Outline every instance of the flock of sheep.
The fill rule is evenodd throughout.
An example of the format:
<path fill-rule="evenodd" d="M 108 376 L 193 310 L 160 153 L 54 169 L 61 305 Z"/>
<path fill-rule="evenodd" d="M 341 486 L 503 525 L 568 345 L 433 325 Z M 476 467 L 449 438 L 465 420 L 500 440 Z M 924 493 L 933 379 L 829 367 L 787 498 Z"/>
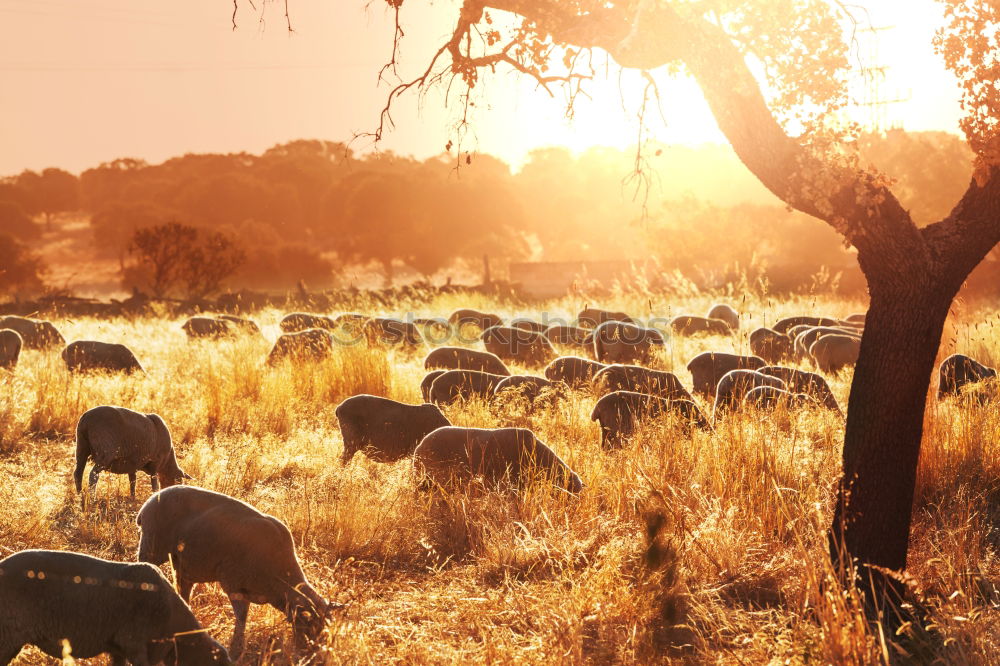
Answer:
<path fill-rule="evenodd" d="M 750 355 L 706 351 L 689 361 L 690 392 L 675 374 L 648 367 L 666 342 L 663 332 L 621 313 L 587 308 L 571 326 L 516 319 L 506 325 L 497 315 L 464 309 L 445 319 L 401 320 L 348 313 L 335 317 L 303 313 L 287 314 L 267 361 L 308 362 L 330 356 L 337 344 L 354 342 L 419 349 L 437 336 L 475 335 L 476 346 L 435 346 L 423 360 L 428 373 L 419 385 L 425 402 L 416 406 L 369 394 L 346 398 L 335 410 L 343 438 L 343 464 L 359 452 L 380 463 L 410 458 L 423 488 L 451 487 L 477 478 L 491 486 L 521 487 L 536 479 L 574 495 L 583 491 L 584 481 L 549 447 L 525 428 L 482 429 L 453 427 L 438 405 L 476 398 L 490 401 L 514 393 L 533 405 L 564 399 L 568 391 L 584 388 L 598 396 L 591 418 L 599 423 L 603 449 L 625 446 L 640 422 L 671 413 L 683 428 L 709 429 L 727 413 L 752 404 L 757 409 L 805 405 L 842 413 L 823 374 L 780 364 L 810 362 L 823 373 L 835 372 L 857 361 L 865 316 L 857 314 L 841 319 L 803 315 L 784 319 L 749 333 Z M 228 664 L 242 653 L 249 604 L 269 604 L 283 612 L 298 636 L 313 640 L 339 605 L 325 601 L 307 581 L 297 559 L 290 531 L 281 521 L 227 495 L 181 484 L 187 477 L 177 461 L 167 424 L 157 415 L 104 404 L 84 412 L 77 425 L 74 482 L 81 492 L 86 464 L 92 463 L 88 486 L 93 487 L 102 472 L 128 475 L 133 498 L 139 470 L 150 476 L 154 493 L 138 511 L 139 563 L 113 562 L 71 552 L 27 550 L 0 560 L 0 666 L 11 662 L 28 643 L 57 658 L 67 651 L 82 659 L 109 652 L 115 664 Z M 140 363 L 126 346 L 79 340 L 67 345 L 52 323 L 18 317 L 0 318 L 0 367 L 15 371 L 21 347 L 44 349 L 64 345 L 62 357 L 71 371 L 142 372 Z M 227 652 L 203 630 L 187 604 L 194 584 L 215 582 L 229 597 L 237 623 Z M 940 366 L 940 396 L 990 388 L 997 372 L 965 356 L 953 355 Z M 682 315 L 666 326 L 675 335 L 734 335 L 741 320 L 729 305 L 717 305 L 704 317 Z M 253 321 L 228 315 L 190 318 L 182 327 L 191 339 L 262 333 Z M 538 375 L 512 375 L 508 362 L 540 370 Z M 177 585 L 172 586 L 158 567 L 171 561 Z M 713 406 L 710 419 L 691 394 L 700 395 Z"/>

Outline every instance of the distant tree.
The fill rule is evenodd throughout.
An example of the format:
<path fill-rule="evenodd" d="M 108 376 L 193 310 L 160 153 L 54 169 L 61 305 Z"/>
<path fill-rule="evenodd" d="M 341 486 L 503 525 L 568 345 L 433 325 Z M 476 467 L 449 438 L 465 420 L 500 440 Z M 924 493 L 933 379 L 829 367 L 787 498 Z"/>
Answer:
<path fill-rule="evenodd" d="M 131 280 L 144 282 L 154 295 L 161 298 L 173 291 L 183 289 L 186 296 L 193 298 L 203 297 L 219 289 L 224 281 L 236 271 L 245 260 L 247 254 L 232 239 L 218 232 L 200 230 L 194 227 L 174 222 L 141 229 L 135 231 L 129 251 L 137 258 L 137 264 L 131 272 Z"/>
<path fill-rule="evenodd" d="M 246 260 L 246 252 L 237 242 L 230 237 L 218 231 L 199 230 L 196 242 L 184 262 L 181 276 L 188 298 L 202 298 L 219 290 L 227 279 L 235 273 Z"/>
<path fill-rule="evenodd" d="M 138 229 L 162 225 L 177 218 L 177 212 L 151 202 L 128 202 L 116 201 L 103 207 L 91 217 L 90 223 L 96 247 L 99 255 L 118 258 L 120 270 L 125 270 L 125 260 L 134 236 Z"/>
<path fill-rule="evenodd" d="M 31 207 L 26 212 L 44 215 L 47 230 L 51 231 L 53 217 L 59 213 L 77 210 L 80 206 L 80 186 L 76 176 L 66 171 L 56 168 L 46 168 L 40 174 L 33 171 L 23 171 L 16 179 L 17 185 L 30 194 Z"/>
<path fill-rule="evenodd" d="M 80 177 L 82 207 L 91 212 L 100 210 L 116 202 L 135 201 L 137 197 L 128 195 L 129 189 L 144 178 L 149 168 L 148 164 L 142 160 L 131 158 L 120 158 L 84 171 Z"/>
<path fill-rule="evenodd" d="M 0 200 L 0 228 L 14 236 L 24 239 L 30 239 L 37 238 L 40 234 L 40 229 L 16 202 Z"/>
<path fill-rule="evenodd" d="M 0 233 L 0 294 L 12 294 L 24 291 L 31 292 L 43 291 L 44 287 L 44 277 L 47 272 L 47 268 L 42 259 L 34 253 L 25 245 L 8 233 Z"/>

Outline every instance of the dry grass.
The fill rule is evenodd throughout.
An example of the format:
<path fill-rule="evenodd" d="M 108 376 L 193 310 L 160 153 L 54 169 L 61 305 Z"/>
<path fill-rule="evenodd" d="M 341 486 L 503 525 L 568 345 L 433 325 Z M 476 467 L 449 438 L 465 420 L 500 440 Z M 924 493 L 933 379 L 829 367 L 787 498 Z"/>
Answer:
<path fill-rule="evenodd" d="M 891 638 L 871 633 L 851 599 L 829 584 L 825 539 L 840 457 L 842 421 L 825 411 L 731 415 L 713 433 L 686 433 L 668 418 L 647 425 L 622 452 L 602 453 L 596 424 L 588 419 L 595 396 L 579 391 L 562 403 L 530 414 L 515 403 L 498 408 L 477 401 L 445 410 L 456 425 L 530 427 L 576 469 L 588 487 L 578 499 L 538 486 L 518 496 L 476 489 L 444 496 L 418 492 L 408 464 L 380 465 L 359 456 L 342 469 L 334 408 L 346 396 L 366 392 L 417 402 L 422 356 L 349 347 L 321 365 L 265 367 L 266 340 L 190 343 L 174 319 L 56 321 L 67 339 L 94 338 L 130 345 L 148 372 L 144 377 L 70 377 L 56 353 L 26 352 L 16 373 L 0 377 L 0 555 L 28 547 L 67 548 L 107 557 L 132 559 L 138 540 L 126 478 L 105 474 L 94 499 L 83 510 L 71 485 L 73 431 L 79 415 L 96 404 L 117 404 L 161 414 L 172 430 L 181 464 L 201 485 L 234 495 L 288 522 L 310 579 L 327 597 L 350 604 L 333 622 L 317 652 L 298 647 L 277 610 L 253 607 L 245 663 L 609 663 L 874 663 L 892 653 Z M 1000 415 L 995 404 L 983 406 L 964 399 L 931 405 L 919 478 L 910 570 L 932 612 L 940 637 L 918 660 L 976 664 L 998 662 L 997 524 L 1000 519 Z M 743 301 L 744 333 L 741 337 L 673 340 L 659 362 L 689 383 L 685 361 L 704 349 L 746 351 L 746 330 L 803 311 L 843 316 L 863 306 L 814 298 L 779 303 Z M 1000 337 L 990 317 L 966 307 L 950 325 L 943 353 L 965 351 L 994 364 L 1000 359 Z M 481 298 L 442 297 L 428 305 L 360 303 L 359 311 L 441 315 L 461 305 L 497 311 L 506 316 L 538 316 L 539 310 Z M 601 304 L 647 317 L 707 312 L 711 297 L 694 294 L 670 303 L 624 294 Z M 228 641 L 233 619 L 219 589 L 202 586 L 194 593 L 194 612 L 222 642 Z M 586 304 L 568 299 L 543 306 L 551 315 L 568 317 Z M 268 341 L 277 337 L 280 312 L 257 315 Z M 831 378 L 838 399 L 846 405 L 849 376 Z M 36 650 L 25 650 L 15 664 L 48 663 Z"/>

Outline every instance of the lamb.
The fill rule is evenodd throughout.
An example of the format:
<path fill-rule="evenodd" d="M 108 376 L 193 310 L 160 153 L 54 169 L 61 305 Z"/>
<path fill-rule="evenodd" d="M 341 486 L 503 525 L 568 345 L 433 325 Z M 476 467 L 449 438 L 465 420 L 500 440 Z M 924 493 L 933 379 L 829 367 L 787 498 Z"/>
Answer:
<path fill-rule="evenodd" d="M 964 386 L 997 378 L 997 371 L 965 355 L 959 354 L 953 354 L 942 361 L 939 367 L 939 382 L 938 399 L 940 400 L 950 395 L 961 395 Z M 980 400 L 984 400 L 989 392 L 979 391 L 977 393 Z"/>
<path fill-rule="evenodd" d="M 62 358 L 70 372 L 102 371 L 131 373 L 144 371 L 135 356 L 125 345 L 87 340 L 79 340 L 71 343 L 65 347 L 61 354 Z"/>
<path fill-rule="evenodd" d="M 823 326 L 836 326 L 840 321 L 829 317 L 821 317 L 804 315 L 783 318 L 776 322 L 771 328 L 780 333 L 785 333 L 791 328 L 798 325 Z"/>
<path fill-rule="evenodd" d="M 229 321 L 219 318 L 203 317 L 202 316 L 189 318 L 181 327 L 189 338 L 214 338 L 229 337 L 234 335 L 234 327 Z"/>
<path fill-rule="evenodd" d="M 778 366 L 766 366 L 759 369 L 761 373 L 778 378 L 785 382 L 789 390 L 795 393 L 801 393 L 810 396 L 823 406 L 839 414 L 843 415 L 838 403 L 827 381 L 819 374 L 788 367 Z"/>
<path fill-rule="evenodd" d="M 708 319 L 723 320 L 734 332 L 740 328 L 739 313 L 731 306 L 727 304 L 715 304 L 709 311 L 706 316 Z"/>
<path fill-rule="evenodd" d="M 690 315 L 680 315 L 671 319 L 670 326 L 674 333 L 681 336 L 690 336 L 698 334 L 721 335 L 731 335 L 732 329 L 728 323 L 720 319 L 713 319 Z"/>
<path fill-rule="evenodd" d="M 860 354 L 861 338 L 845 334 L 826 334 L 818 338 L 809 348 L 809 355 L 822 371 L 831 373 L 856 363 Z"/>
<path fill-rule="evenodd" d="M 523 329 L 503 326 L 494 326 L 483 331 L 481 338 L 487 351 L 496 355 L 504 361 L 513 361 L 532 366 L 544 366 L 557 356 L 552 346 L 544 335 Z"/>
<path fill-rule="evenodd" d="M 794 352 L 797 357 L 801 359 L 808 358 L 810 348 L 814 342 L 824 335 L 832 334 L 856 337 L 860 340 L 861 335 L 853 330 L 849 330 L 839 327 L 813 327 L 801 332 L 794 338 Z"/>
<path fill-rule="evenodd" d="M 420 387 L 421 395 L 425 403 L 426 402 L 431 402 L 431 388 L 435 379 L 446 372 L 446 370 L 437 370 L 427 373 L 421 382 Z"/>
<path fill-rule="evenodd" d="M 260 336 L 261 332 L 259 325 L 250 319 L 228 314 L 220 314 L 215 319 L 223 320 L 235 325 L 235 328 L 245 334 Z"/>
<path fill-rule="evenodd" d="M 339 404 L 335 411 L 343 437 L 344 447 L 341 461 L 345 466 L 360 450 L 370 459 L 378 462 L 391 463 L 410 456 L 423 437 L 438 428 L 451 425 L 449 420 L 443 415 L 438 407 L 432 404 L 411 405 L 372 395 L 363 394 L 350 397 Z"/>
<path fill-rule="evenodd" d="M 16 316 L 7 316 L 0 319 L 0 329 L 10 329 L 15 331 L 21 336 L 24 348 L 38 350 L 65 345 L 65 340 L 53 324 L 47 321 L 39 320 Z"/>
<path fill-rule="evenodd" d="M 307 581 L 296 556 L 293 539 L 287 527 L 279 520 L 227 495 L 191 486 L 175 486 L 161 491 L 150 497 L 139 511 L 136 522 L 140 529 L 138 560 L 156 565 L 172 562 L 180 597 L 189 602 L 194 584 L 218 582 L 231 602 L 236 622 L 229 653 L 235 661 L 243 651 L 246 621 L 250 603 L 268 604 L 283 612 L 298 634 L 313 640 L 319 635 L 332 608 Z"/>
<path fill-rule="evenodd" d="M 504 379 L 505 376 L 471 370 L 449 370 L 444 372 L 433 381 L 429 393 L 429 401 L 436 404 L 448 404 L 459 399 L 467 400 L 475 396 L 486 399 L 492 396 L 497 384 Z"/>
<path fill-rule="evenodd" d="M 299 361 L 308 360 L 320 361 L 332 355 L 333 347 L 333 336 L 326 330 L 314 328 L 294 333 L 283 334 L 277 340 L 269 353 L 267 361 L 268 365 L 275 365 L 283 359 L 288 358 Z"/>
<path fill-rule="evenodd" d="M 592 343 L 591 331 L 581 327 L 561 325 L 552 325 L 545 330 L 544 333 L 547 339 L 554 344 L 572 345 L 576 346 L 589 345 Z"/>
<path fill-rule="evenodd" d="M 295 312 L 287 315 L 282 319 L 279 325 L 281 330 L 286 333 L 295 333 L 311 329 L 320 329 L 333 330 L 338 327 L 335 321 L 331 318 L 327 316 L 309 313 Z"/>
<path fill-rule="evenodd" d="M 761 386 L 767 386 L 779 389 L 786 390 L 786 385 L 781 379 L 753 370 L 737 369 L 728 372 L 721 378 L 717 386 L 714 407 L 714 418 L 718 419 L 722 413 L 729 409 L 738 408 L 742 403 L 744 397 L 751 389 Z"/>
<path fill-rule="evenodd" d="M 691 396 L 674 373 L 654 370 L 634 365 L 609 365 L 594 376 L 594 384 L 609 392 L 620 391 L 627 391 L 648 394 L 671 400 L 692 400 Z"/>
<path fill-rule="evenodd" d="M 777 387 L 762 385 L 753 388 L 746 393 L 742 400 L 743 404 L 752 405 L 761 410 L 773 410 L 782 405 L 789 407 L 799 407 L 819 404 L 811 397 L 802 393 L 794 393 Z"/>
<path fill-rule="evenodd" d="M 63 659 L 65 645 L 75 659 L 86 659 L 108 653 L 116 666 L 128 663 L 146 666 L 165 662 L 190 666 L 227 665 L 231 663 L 226 650 L 209 636 L 160 570 L 148 564 L 109 561 L 74 552 L 38 550 L 24 550 L 0 560 L 0 665 L 7 666 L 25 645 L 33 645 L 52 658 Z"/>
<path fill-rule="evenodd" d="M 423 339 L 418 329 L 414 324 L 397 319 L 382 317 L 374 317 L 365 322 L 364 329 L 370 344 L 381 345 L 401 345 L 407 347 L 417 347 L 423 344 Z"/>
<path fill-rule="evenodd" d="M 657 330 L 617 321 L 609 321 L 599 325 L 595 330 L 593 337 L 595 358 L 602 363 L 624 363 L 647 362 L 652 359 L 654 349 L 664 347 L 665 341 L 662 334 Z"/>
<path fill-rule="evenodd" d="M 583 484 L 580 478 L 552 449 L 536 438 L 531 430 L 518 428 L 483 429 L 450 426 L 436 430 L 425 437 L 414 453 L 414 469 L 420 477 L 439 486 L 446 486 L 481 475 L 486 482 L 495 486 L 508 483 L 517 488 L 539 474 L 545 476 L 555 485 L 575 494 L 582 492 Z"/>
<path fill-rule="evenodd" d="M 580 386 L 591 382 L 594 376 L 608 366 L 602 363 L 588 359 L 575 356 L 555 358 L 544 370 L 545 377 L 552 381 L 560 381 L 571 386 Z"/>
<path fill-rule="evenodd" d="M 601 429 L 601 446 L 606 449 L 621 447 L 642 420 L 669 413 L 677 413 L 689 427 L 694 426 L 705 429 L 710 429 L 710 425 L 698 407 L 690 400 L 672 400 L 632 391 L 616 391 L 603 396 L 596 404 L 592 412 L 591 419 L 600 423 Z"/>
<path fill-rule="evenodd" d="M 586 308 L 579 313 L 577 319 L 578 324 L 583 327 L 595 328 L 604 323 L 610 321 L 618 321 L 637 325 L 640 323 L 623 312 L 618 312 L 605 310 L 594 308 Z"/>
<path fill-rule="evenodd" d="M 527 318 L 519 318 L 511 321 L 511 327 L 518 328 L 535 333 L 544 333 L 548 328 L 546 325 Z"/>
<path fill-rule="evenodd" d="M 863 326 L 866 322 L 866 313 L 853 313 L 844 318 L 844 322 L 854 323 L 859 324 Z"/>
<path fill-rule="evenodd" d="M 484 331 L 490 327 L 502 325 L 502 319 L 498 316 L 494 314 L 486 313 L 471 309 L 460 309 L 455 311 L 449 316 L 448 321 L 451 326 L 458 330 L 467 325 L 473 325 Z"/>
<path fill-rule="evenodd" d="M 89 478 L 89 488 L 96 486 L 101 471 L 128 475 L 131 497 L 135 499 L 136 475 L 139 469 L 149 475 L 153 491 L 174 485 L 191 478 L 178 467 L 168 427 L 158 414 L 143 414 L 126 408 L 105 405 L 92 408 L 79 417 L 76 432 L 76 467 L 73 475 L 77 491 L 81 493 L 83 474 L 88 460 L 93 460 L 93 465 Z"/>
<path fill-rule="evenodd" d="M 687 365 L 687 369 L 692 373 L 693 387 L 694 391 L 704 394 L 714 395 L 718 383 L 725 374 L 731 370 L 740 369 L 758 369 L 767 365 L 764 360 L 756 356 L 745 356 L 719 352 L 705 352 L 695 356 Z"/>
<path fill-rule="evenodd" d="M 424 361 L 425 369 L 443 368 L 450 369 L 467 369 L 507 376 L 512 373 L 497 355 L 489 352 L 475 350 L 462 347 L 449 347 L 436 348 L 428 354 Z"/>
<path fill-rule="evenodd" d="M 494 390 L 494 396 L 501 396 L 507 393 L 513 393 L 523 395 L 528 401 L 533 403 L 542 396 L 557 398 L 562 396 L 565 385 L 540 377 L 528 375 L 513 375 L 502 379 L 496 386 Z"/>
<path fill-rule="evenodd" d="M 0 329 L 0 369 L 12 370 L 16 367 L 23 344 L 21 336 L 14 329 Z"/>
<path fill-rule="evenodd" d="M 770 363 L 776 363 L 792 355 L 792 341 L 786 336 L 772 329 L 762 327 L 754 330 L 749 337 L 749 345 L 752 353 Z"/>

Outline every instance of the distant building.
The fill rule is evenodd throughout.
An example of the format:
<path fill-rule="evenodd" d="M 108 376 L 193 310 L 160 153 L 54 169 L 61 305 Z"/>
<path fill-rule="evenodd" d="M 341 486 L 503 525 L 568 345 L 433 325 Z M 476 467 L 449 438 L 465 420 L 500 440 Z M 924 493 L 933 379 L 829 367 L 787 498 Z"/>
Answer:
<path fill-rule="evenodd" d="M 596 287 L 611 288 L 617 282 L 631 282 L 637 274 L 636 263 L 624 260 L 614 261 L 522 262 L 509 264 L 509 273 L 511 282 L 519 286 L 526 295 L 539 298 L 552 298 L 564 296 L 577 290 L 592 289 Z"/>

